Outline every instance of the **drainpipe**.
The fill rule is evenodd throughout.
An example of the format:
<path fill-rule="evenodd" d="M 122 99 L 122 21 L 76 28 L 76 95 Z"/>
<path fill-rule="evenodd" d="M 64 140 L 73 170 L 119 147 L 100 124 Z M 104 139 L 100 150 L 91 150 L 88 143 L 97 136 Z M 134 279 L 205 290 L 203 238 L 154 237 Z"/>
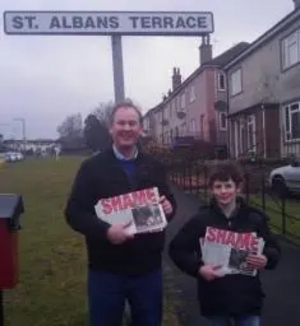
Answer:
<path fill-rule="evenodd" d="M 266 158 L 266 137 L 265 120 L 265 106 L 263 102 L 261 106 L 262 112 L 262 122 L 263 138 L 263 157 Z"/>
<path fill-rule="evenodd" d="M 233 140 L 232 129 L 232 117 L 229 122 L 229 111 L 230 107 L 229 103 L 230 99 L 230 93 L 229 80 L 228 71 L 226 71 L 222 69 L 222 70 L 225 75 L 226 85 L 225 84 L 226 90 L 226 108 L 227 128 L 227 132 L 226 136 L 227 140 L 227 150 L 230 157 L 231 158 L 236 156 L 235 149 L 235 145 L 233 149 L 233 143 L 232 138 Z M 234 127 L 235 128 L 235 125 L 233 123 Z M 234 135 L 235 133 L 235 129 L 234 130 Z"/>

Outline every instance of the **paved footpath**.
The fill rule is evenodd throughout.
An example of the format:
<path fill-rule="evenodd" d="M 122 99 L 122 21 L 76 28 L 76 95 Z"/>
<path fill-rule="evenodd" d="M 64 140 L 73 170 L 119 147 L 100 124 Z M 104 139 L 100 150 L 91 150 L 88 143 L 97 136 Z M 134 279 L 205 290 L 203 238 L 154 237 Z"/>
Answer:
<path fill-rule="evenodd" d="M 300 247 L 281 241 L 282 257 L 280 263 L 275 271 L 264 271 L 262 274 L 262 281 L 267 297 L 266 297 L 261 326 L 300 326 Z M 169 259 L 166 254 L 166 260 L 169 271 L 172 275 L 172 288 L 178 299 L 178 314 L 183 326 L 209 326 L 210 324 L 204 319 L 200 315 L 196 299 L 196 285 L 194 279 L 181 273 Z M 196 212 L 200 204 L 194 196 L 185 194 L 175 186 L 174 191 L 178 205 L 178 211 L 174 221 L 170 224 L 167 236 L 167 244 L 177 231 L 186 221 L 190 217 Z"/>

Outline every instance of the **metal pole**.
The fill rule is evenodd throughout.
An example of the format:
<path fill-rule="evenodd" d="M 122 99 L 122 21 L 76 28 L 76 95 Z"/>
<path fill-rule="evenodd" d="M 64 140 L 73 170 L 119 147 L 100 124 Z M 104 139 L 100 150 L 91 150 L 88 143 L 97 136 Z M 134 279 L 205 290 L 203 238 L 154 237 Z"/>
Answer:
<path fill-rule="evenodd" d="M 112 52 L 113 66 L 114 84 L 115 102 L 117 102 L 124 101 L 125 97 L 124 84 L 123 61 L 122 50 L 122 40 L 121 35 L 113 35 L 111 36 L 112 46 Z"/>
<path fill-rule="evenodd" d="M 24 145 L 23 143 L 24 148 L 24 152 L 26 152 L 26 145 L 27 141 L 26 130 L 26 121 L 27 120 L 23 119 L 23 139 Z"/>
<path fill-rule="evenodd" d="M 3 296 L 3 292 L 4 291 L 0 290 L 0 326 L 4 326 L 4 307 Z"/>

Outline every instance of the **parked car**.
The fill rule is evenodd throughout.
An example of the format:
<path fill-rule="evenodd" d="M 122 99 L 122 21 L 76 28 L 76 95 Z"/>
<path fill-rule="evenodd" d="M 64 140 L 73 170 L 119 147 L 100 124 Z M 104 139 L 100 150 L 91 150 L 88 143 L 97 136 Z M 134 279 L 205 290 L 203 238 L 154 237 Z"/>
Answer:
<path fill-rule="evenodd" d="M 18 152 L 6 152 L 5 155 L 5 161 L 9 163 L 18 162 L 24 160 L 24 155 L 22 153 Z"/>
<path fill-rule="evenodd" d="M 269 177 L 269 181 L 272 191 L 276 194 L 282 196 L 286 196 L 292 193 L 300 195 L 300 159 L 298 158 L 293 160 L 291 164 L 273 169 L 270 173 Z"/>

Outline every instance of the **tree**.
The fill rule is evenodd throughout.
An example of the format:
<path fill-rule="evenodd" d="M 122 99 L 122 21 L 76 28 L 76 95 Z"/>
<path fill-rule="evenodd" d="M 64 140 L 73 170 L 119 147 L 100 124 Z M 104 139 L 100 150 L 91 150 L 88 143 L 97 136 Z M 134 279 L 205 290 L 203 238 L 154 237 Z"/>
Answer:
<path fill-rule="evenodd" d="M 92 151 L 101 151 L 108 147 L 110 143 L 110 137 L 107 126 L 97 118 L 95 114 L 91 114 L 89 115 L 88 115 L 84 122 L 85 126 L 84 127 L 84 136 L 86 144 Z"/>
<path fill-rule="evenodd" d="M 56 129 L 59 134 L 59 140 L 62 145 L 64 151 L 69 150 L 73 150 L 80 149 L 85 146 L 84 145 L 83 131 L 82 122 L 82 117 L 80 113 L 72 115 L 68 116 L 67 116 L 60 126 Z"/>
<path fill-rule="evenodd" d="M 60 138 L 67 139 L 74 139 L 82 137 L 82 130 L 83 132 L 82 123 L 82 117 L 80 113 L 72 115 L 68 116 L 67 116 L 60 126 L 57 129 L 58 134 L 59 132 Z"/>
<path fill-rule="evenodd" d="M 3 134 L 0 134 L 0 150 L 2 150 L 4 146 L 4 138 Z"/>
<path fill-rule="evenodd" d="M 99 121 L 102 124 L 106 126 L 106 128 L 109 128 L 109 122 L 113 108 L 114 104 L 113 102 L 108 102 L 106 103 L 100 102 L 96 108 L 94 109 L 93 113 Z"/>
<path fill-rule="evenodd" d="M 112 111 L 114 104 L 113 102 L 104 103 L 100 102 L 97 107 L 93 111 L 93 113 L 88 115 L 84 122 L 85 126 L 84 127 L 84 135 L 85 141 L 88 147 L 93 151 L 101 151 L 108 147 L 111 143 L 111 138 L 109 132 L 109 122 Z"/>

